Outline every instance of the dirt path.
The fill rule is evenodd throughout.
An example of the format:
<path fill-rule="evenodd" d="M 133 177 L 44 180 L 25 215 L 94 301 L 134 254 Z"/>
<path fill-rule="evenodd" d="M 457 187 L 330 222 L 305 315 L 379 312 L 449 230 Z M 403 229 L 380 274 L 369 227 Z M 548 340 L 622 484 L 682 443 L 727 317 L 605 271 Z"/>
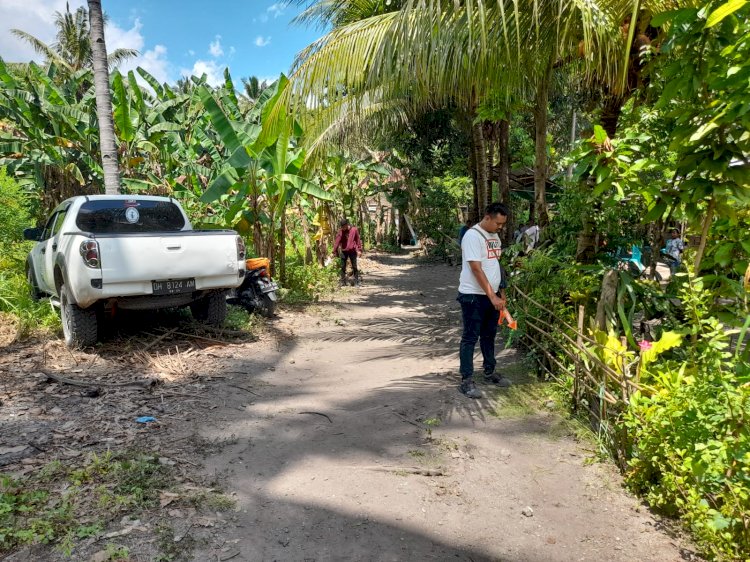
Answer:
<path fill-rule="evenodd" d="M 321 306 L 304 314 L 285 313 L 273 325 L 274 337 L 264 345 L 248 344 L 222 355 L 231 377 L 213 387 L 222 406 L 199 421 L 196 428 L 207 441 L 225 445 L 205 460 L 207 472 L 236 494 L 237 511 L 221 515 L 209 541 L 194 551 L 193 560 L 492 560 L 523 561 L 638 560 L 675 561 L 684 559 L 678 540 L 667 535 L 647 511 L 621 489 L 619 477 L 609 465 L 591 463 L 591 445 L 577 442 L 568 424 L 544 402 L 546 389 L 529 376 L 513 350 L 501 351 L 499 364 L 517 384 L 511 391 L 484 388 L 485 399 L 474 402 L 458 394 L 456 369 L 460 311 L 454 299 L 457 269 L 441 265 L 416 265 L 410 257 L 375 256 L 360 292 L 345 291 L 337 304 Z"/>

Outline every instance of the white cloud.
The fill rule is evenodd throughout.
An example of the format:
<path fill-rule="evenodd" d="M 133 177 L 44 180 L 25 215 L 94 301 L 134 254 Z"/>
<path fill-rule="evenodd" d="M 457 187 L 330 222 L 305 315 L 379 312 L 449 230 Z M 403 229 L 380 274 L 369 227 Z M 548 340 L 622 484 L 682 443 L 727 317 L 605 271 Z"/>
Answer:
<path fill-rule="evenodd" d="M 156 45 L 154 49 L 148 50 L 142 53 L 135 59 L 126 62 L 120 67 L 121 72 L 126 72 L 132 70 L 139 66 L 151 74 L 161 83 L 167 82 L 168 83 L 172 82 L 171 75 L 172 66 L 167 57 L 167 48 L 162 45 Z M 142 83 L 140 76 L 136 73 L 138 80 Z"/>
<path fill-rule="evenodd" d="M 66 0 L 1 0 L 0 5 L 0 57 L 9 62 L 27 62 L 31 60 L 43 63 L 43 57 L 39 55 L 25 42 L 11 34 L 9 30 L 13 28 L 20 29 L 35 36 L 46 43 L 54 42 L 55 29 L 54 24 L 54 12 L 65 12 Z M 83 0 L 72 0 L 69 5 L 72 12 L 84 4 Z"/>
<path fill-rule="evenodd" d="M 25 43 L 7 31 L 11 28 L 17 28 L 30 33 L 46 43 L 53 43 L 55 33 L 54 12 L 64 13 L 66 0 L 0 0 L 0 21 L 3 28 L 0 32 L 0 56 L 10 62 L 24 62 L 32 60 L 43 63 L 43 57 L 37 54 Z M 169 82 L 171 67 L 167 57 L 167 49 L 162 45 L 157 45 L 152 49 L 144 51 L 145 39 L 141 32 L 142 24 L 137 17 L 129 29 L 121 27 L 110 19 L 105 30 L 107 50 L 111 52 L 119 48 L 136 49 L 140 55 L 121 64 L 120 71 L 124 73 L 141 66 L 161 82 Z M 71 13 L 86 3 L 82 0 L 69 1 Z"/>
<path fill-rule="evenodd" d="M 271 43 L 271 37 L 269 36 L 264 38 L 263 36 L 257 36 L 254 42 L 256 46 L 260 47 L 264 47 Z"/>
<path fill-rule="evenodd" d="M 236 50 L 234 46 L 230 46 L 228 54 L 229 57 L 232 57 L 236 52 Z"/>
<path fill-rule="evenodd" d="M 275 19 L 283 15 L 285 7 L 283 3 L 277 2 L 268 7 L 266 11 L 271 14 Z"/>
<path fill-rule="evenodd" d="M 223 49 L 221 45 L 221 35 L 216 35 L 215 41 L 211 42 L 209 46 L 209 52 L 212 56 L 216 58 L 221 57 L 224 53 Z"/>
<path fill-rule="evenodd" d="M 218 86 L 224 82 L 223 74 L 224 70 L 224 66 L 220 65 L 215 61 L 211 60 L 207 61 L 201 60 L 197 60 L 194 64 L 192 69 L 181 69 L 181 76 L 189 76 L 193 75 L 199 77 L 205 74 L 209 85 L 214 86 Z"/>

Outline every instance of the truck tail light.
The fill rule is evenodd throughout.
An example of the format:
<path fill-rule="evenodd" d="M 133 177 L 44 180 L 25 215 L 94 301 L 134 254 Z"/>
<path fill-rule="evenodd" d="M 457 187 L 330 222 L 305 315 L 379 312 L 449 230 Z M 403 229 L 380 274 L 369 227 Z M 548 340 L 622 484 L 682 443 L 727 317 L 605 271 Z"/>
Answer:
<path fill-rule="evenodd" d="M 80 246 L 80 253 L 85 264 L 90 268 L 97 269 L 101 267 L 99 247 L 97 242 L 93 240 L 84 240 Z"/>
<path fill-rule="evenodd" d="M 245 262 L 246 252 L 246 247 L 243 239 L 239 236 L 236 237 L 237 253 L 237 257 L 238 261 Z"/>

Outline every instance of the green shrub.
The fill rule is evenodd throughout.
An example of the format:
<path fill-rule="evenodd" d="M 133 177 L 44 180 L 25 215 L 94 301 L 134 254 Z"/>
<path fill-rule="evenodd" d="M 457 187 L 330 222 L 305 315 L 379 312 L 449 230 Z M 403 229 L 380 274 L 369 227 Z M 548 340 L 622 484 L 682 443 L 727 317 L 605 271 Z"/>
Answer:
<path fill-rule="evenodd" d="M 39 328 L 46 329 L 56 329 L 60 325 L 58 315 L 47 302 L 36 302 L 32 300 L 26 280 L 25 271 L 26 257 L 33 246 L 31 242 L 21 241 L 23 229 L 31 225 L 24 194 L 13 179 L 7 176 L 4 170 L 0 169 L 0 313 L 10 314 L 16 322 L 17 337 L 22 338 L 29 335 Z"/>
<path fill-rule="evenodd" d="M 696 280 L 681 295 L 693 324 L 688 331 L 689 343 L 674 353 L 648 366 L 647 380 L 650 384 L 647 390 L 634 396 L 624 420 L 629 432 L 633 454 L 626 476 L 628 485 L 646 498 L 650 505 L 684 520 L 705 552 L 720 560 L 742 560 L 750 558 L 750 411 L 750 365 L 735 354 L 728 353 L 728 339 L 725 328 L 717 319 L 708 315 L 711 293 L 702 290 L 701 280 Z"/>
<path fill-rule="evenodd" d="M 31 219 L 28 207 L 27 196 L 14 179 L 8 176 L 5 169 L 0 168 L 0 244 L 5 245 L 10 242 L 20 241 L 22 238 L 22 233 L 24 228 L 31 226 Z"/>
<path fill-rule="evenodd" d="M 287 262 L 286 273 L 286 279 L 284 283 L 283 301 L 290 304 L 316 302 L 324 295 L 333 291 L 337 285 L 339 273 L 337 260 L 327 267 L 322 267 L 316 263 L 305 265 L 297 261 L 291 260 Z"/>

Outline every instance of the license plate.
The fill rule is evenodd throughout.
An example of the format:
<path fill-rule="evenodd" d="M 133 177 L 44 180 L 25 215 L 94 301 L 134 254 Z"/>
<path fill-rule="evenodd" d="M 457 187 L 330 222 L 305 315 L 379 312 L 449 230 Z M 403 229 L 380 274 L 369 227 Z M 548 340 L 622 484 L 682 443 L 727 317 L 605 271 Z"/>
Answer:
<path fill-rule="evenodd" d="M 261 288 L 261 293 L 266 293 L 278 290 L 278 284 L 274 282 L 264 284 Z"/>
<path fill-rule="evenodd" d="M 152 291 L 154 295 L 167 295 L 183 293 L 195 291 L 196 287 L 196 283 L 194 278 L 187 279 L 183 279 L 160 281 L 152 281 Z"/>

